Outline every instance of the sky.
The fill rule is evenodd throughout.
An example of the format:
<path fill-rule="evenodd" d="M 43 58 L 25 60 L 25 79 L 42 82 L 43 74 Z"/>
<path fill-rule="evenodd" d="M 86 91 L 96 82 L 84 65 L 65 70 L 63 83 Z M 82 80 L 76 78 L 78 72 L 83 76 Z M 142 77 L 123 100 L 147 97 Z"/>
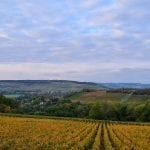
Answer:
<path fill-rule="evenodd" d="M 0 0 L 0 76 L 0 80 L 10 80 L 33 79 L 50 80 L 55 79 L 100 82 L 131 82 L 150 83 L 150 4 L 150 0 Z"/>

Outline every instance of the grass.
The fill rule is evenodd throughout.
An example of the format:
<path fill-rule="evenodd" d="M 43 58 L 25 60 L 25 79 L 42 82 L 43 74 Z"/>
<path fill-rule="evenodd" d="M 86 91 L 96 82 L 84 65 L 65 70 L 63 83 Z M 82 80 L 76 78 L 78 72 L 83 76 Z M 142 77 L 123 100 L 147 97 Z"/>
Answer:
<path fill-rule="evenodd" d="M 7 98 L 16 98 L 22 95 L 18 94 L 5 94 L 4 96 Z"/>

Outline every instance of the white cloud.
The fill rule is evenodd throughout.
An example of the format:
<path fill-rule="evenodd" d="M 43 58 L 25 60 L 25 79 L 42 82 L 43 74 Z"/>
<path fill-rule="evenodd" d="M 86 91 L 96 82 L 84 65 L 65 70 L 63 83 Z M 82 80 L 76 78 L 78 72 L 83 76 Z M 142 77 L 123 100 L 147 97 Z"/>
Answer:
<path fill-rule="evenodd" d="M 112 32 L 113 36 L 117 38 L 120 38 L 124 36 L 125 35 L 124 31 L 117 29 L 113 29 Z"/>
<path fill-rule="evenodd" d="M 8 39 L 8 40 L 12 39 L 6 32 L 0 31 L 0 38 Z"/>
<path fill-rule="evenodd" d="M 92 77 L 98 76 L 97 77 L 96 81 L 100 81 L 101 79 L 100 80 L 101 75 L 105 76 L 117 74 L 123 70 L 128 69 L 128 70 L 132 70 L 137 69 L 137 70 L 146 69 L 150 68 L 150 64 L 146 63 L 135 64 L 131 63 L 126 64 L 108 63 L 97 63 L 95 62 L 94 64 L 80 63 L 69 63 L 63 64 L 57 63 L 59 64 L 41 63 L 16 63 L 4 64 L 0 64 L 0 79 L 48 79 L 61 79 L 80 80 L 84 80 L 84 78 L 91 81 Z"/>
<path fill-rule="evenodd" d="M 11 63 L 7 66 L 1 67 L 1 78 L 5 78 L 6 72 L 9 79 L 13 73 L 13 78 L 31 78 L 33 77 L 48 78 L 54 74 L 58 77 L 67 78 L 76 78 L 80 79 L 80 76 L 87 76 L 93 79 L 92 75 L 101 73 L 110 74 L 119 72 L 123 69 L 128 67 L 133 69 L 136 68 L 149 69 L 149 63 L 150 53 L 149 49 L 150 45 L 149 38 L 150 14 L 149 12 L 150 0 L 107 0 L 62 0 L 61 1 L 51 0 L 44 1 L 40 0 L 27 0 L 18 0 L 4 1 L 4 0 L 0 6 L 1 13 L 0 14 L 1 19 L 0 22 L 0 63 Z M 48 67 L 52 71 L 50 73 Z M 17 64 L 12 64 L 16 62 Z"/>

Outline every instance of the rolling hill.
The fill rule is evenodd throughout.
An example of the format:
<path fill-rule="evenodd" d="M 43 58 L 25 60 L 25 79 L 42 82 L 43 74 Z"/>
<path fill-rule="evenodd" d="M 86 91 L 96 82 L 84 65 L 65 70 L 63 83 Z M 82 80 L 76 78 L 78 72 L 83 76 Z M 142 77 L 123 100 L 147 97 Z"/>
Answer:
<path fill-rule="evenodd" d="M 98 90 L 107 89 L 128 88 L 150 88 L 150 84 L 129 83 L 101 83 L 83 82 L 74 81 L 62 80 L 0 80 L 0 93 L 12 93 L 10 94 L 19 93 L 38 93 L 42 94 L 49 93 L 64 93 L 71 92 L 80 91 L 83 89 L 94 89 Z"/>
<path fill-rule="evenodd" d="M 104 89 L 104 87 L 102 85 L 94 83 L 88 82 L 79 82 L 75 81 L 57 80 L 8 80 L 2 81 L 1 79 L 0 84 L 0 92 L 9 93 L 43 93 L 52 93 L 59 92 L 64 93 L 72 91 L 79 91 L 83 89 Z"/>

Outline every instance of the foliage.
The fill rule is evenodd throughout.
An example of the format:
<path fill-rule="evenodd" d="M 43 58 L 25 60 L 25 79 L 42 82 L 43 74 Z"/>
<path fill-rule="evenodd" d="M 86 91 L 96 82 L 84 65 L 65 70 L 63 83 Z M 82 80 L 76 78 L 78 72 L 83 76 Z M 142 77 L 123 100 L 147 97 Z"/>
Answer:
<path fill-rule="evenodd" d="M 18 106 L 18 102 L 16 100 L 9 98 L 7 98 L 2 95 L 0 95 L 0 112 L 7 113 L 15 111 L 15 108 L 16 110 Z"/>
<path fill-rule="evenodd" d="M 145 101 L 139 101 L 141 102 L 135 101 L 123 101 L 105 100 L 99 101 L 92 103 L 82 103 L 79 101 L 72 102 L 66 95 L 63 97 L 59 97 L 48 95 L 27 95 L 15 99 L 7 98 L 1 95 L 0 98 L 0 112 L 5 113 L 17 113 L 22 114 L 43 115 L 53 116 L 64 117 L 71 117 L 84 118 L 88 118 L 102 120 L 124 121 L 137 121 L 150 122 L 150 102 L 149 100 Z M 93 90 L 91 95 L 90 91 L 89 90 L 88 92 L 88 96 L 93 96 Z M 95 93 L 98 95 L 102 94 L 102 95 L 106 93 L 97 93 L 99 92 Z M 82 93 L 80 92 L 79 96 Z M 75 95 L 77 94 L 76 92 Z"/>

